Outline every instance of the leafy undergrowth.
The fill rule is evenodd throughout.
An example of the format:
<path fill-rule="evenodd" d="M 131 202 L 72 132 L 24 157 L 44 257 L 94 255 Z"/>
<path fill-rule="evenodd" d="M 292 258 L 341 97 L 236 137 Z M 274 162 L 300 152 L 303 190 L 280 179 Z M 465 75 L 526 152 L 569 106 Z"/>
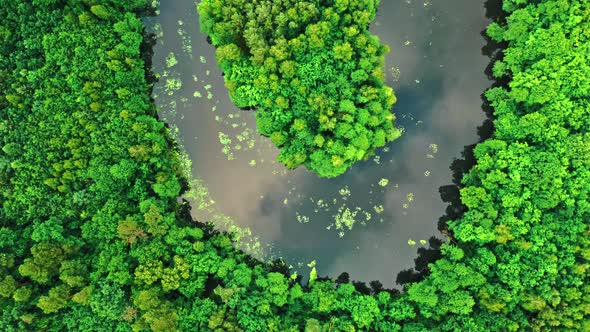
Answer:
<path fill-rule="evenodd" d="M 213 45 L 217 47 L 216 54 L 217 62 L 223 70 L 226 84 L 233 102 L 239 107 L 256 109 L 257 130 L 281 149 L 278 160 L 291 169 L 303 165 L 323 177 L 334 177 L 343 173 L 355 162 L 369 157 L 376 149 L 401 136 L 401 131 L 393 126 L 394 117 L 391 108 L 396 99 L 391 88 L 384 84 L 384 55 L 389 51 L 368 29 L 369 23 L 374 19 L 379 0 L 343 1 L 253 1 L 235 0 L 227 1 L 203 0 L 198 5 L 202 30 L 208 34 Z"/>
<path fill-rule="evenodd" d="M 509 86 L 487 91 L 497 118 L 495 136 L 476 147 L 477 165 L 463 178 L 462 201 L 469 208 L 463 218 L 449 222 L 452 244 L 442 246 L 443 258 L 430 265 L 430 274 L 401 294 L 382 290 L 377 282 L 369 288 L 360 283 L 318 278 L 314 272 L 306 285 L 279 264 L 261 264 L 233 248 L 231 238 L 189 218 L 187 205 L 177 203 L 176 197 L 186 189 L 182 167 L 164 124 L 156 119 L 141 53 L 143 27 L 137 12 L 146 6 L 143 0 L 133 2 L 76 0 L 19 2 L 0 0 L 0 192 L 0 329 L 4 331 L 211 331 L 403 331 L 583 330 L 590 329 L 589 243 L 590 140 L 589 69 L 590 7 L 586 1 L 504 1 L 508 24 L 491 24 L 488 30 L 491 37 L 508 42 L 503 59 L 494 66 L 496 76 L 509 75 Z"/>

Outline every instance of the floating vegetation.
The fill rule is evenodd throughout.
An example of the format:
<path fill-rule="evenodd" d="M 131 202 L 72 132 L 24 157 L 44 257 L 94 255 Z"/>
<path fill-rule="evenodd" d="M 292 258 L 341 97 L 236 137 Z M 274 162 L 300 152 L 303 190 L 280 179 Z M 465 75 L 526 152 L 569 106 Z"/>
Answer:
<path fill-rule="evenodd" d="M 408 241 L 408 245 L 413 246 L 417 244 L 416 241 L 415 241 L 410 238 Z M 427 243 L 427 241 L 423 239 L 419 240 L 419 242 L 421 245 L 426 245 Z"/>
<path fill-rule="evenodd" d="M 318 199 L 320 200 L 317 200 L 316 204 L 318 208 L 327 210 L 329 207 L 328 203 L 322 199 Z M 313 198 L 310 199 L 313 201 Z"/>
<path fill-rule="evenodd" d="M 426 177 L 430 176 L 431 172 L 428 170 L 427 169 L 424 173 L 425 178 Z"/>
<path fill-rule="evenodd" d="M 199 58 L 201 63 L 204 64 L 206 63 L 206 59 L 205 57 L 201 55 Z"/>
<path fill-rule="evenodd" d="M 232 142 L 228 135 L 222 132 L 219 132 L 219 140 L 222 145 L 228 145 Z"/>
<path fill-rule="evenodd" d="M 237 135 L 236 134 L 236 139 L 237 137 L 238 141 L 242 142 L 248 139 L 250 134 L 250 131 L 247 129 L 241 133 Z"/>
<path fill-rule="evenodd" d="M 173 52 L 169 52 L 168 56 L 166 58 L 166 67 L 169 68 L 170 68 L 178 64 L 178 62 L 176 58 L 174 53 Z"/>
<path fill-rule="evenodd" d="M 186 30 L 180 28 L 177 30 L 177 34 L 181 37 L 182 42 L 182 46 L 183 52 L 187 55 L 192 59 L 193 58 L 191 37 L 186 33 Z M 183 26 L 181 25 L 182 21 L 179 21 L 179 25 Z"/>
<path fill-rule="evenodd" d="M 429 148 L 430 153 L 427 154 L 427 158 L 434 158 L 434 155 L 438 153 L 438 145 L 434 143 L 430 143 L 428 148 Z"/>
<path fill-rule="evenodd" d="M 402 206 L 404 209 L 408 209 L 410 207 L 410 203 L 414 201 L 414 193 L 411 193 L 411 192 L 407 194 L 406 197 L 407 202 L 402 205 Z M 405 211 L 403 214 L 406 215 Z"/>
<path fill-rule="evenodd" d="M 154 23 L 153 31 L 157 39 L 162 40 L 163 34 L 163 32 L 161 24 L 159 22 L 155 24 Z"/>
<path fill-rule="evenodd" d="M 380 214 L 384 212 L 384 206 L 382 205 L 377 205 L 373 206 L 374 211 L 378 214 Z"/>
<path fill-rule="evenodd" d="M 189 38 L 182 40 L 182 49 L 184 52 L 185 53 L 189 55 L 192 60 L 193 56 L 193 46 Z"/>
<path fill-rule="evenodd" d="M 173 100 L 168 103 L 169 109 L 169 113 L 172 115 L 176 115 L 177 104 L 176 100 Z"/>
<path fill-rule="evenodd" d="M 256 141 L 254 139 L 250 139 L 247 143 L 248 143 L 248 149 L 253 149 L 255 147 Z"/>
<path fill-rule="evenodd" d="M 310 219 L 308 216 L 302 215 L 297 212 L 296 213 L 296 220 L 300 223 L 307 223 L 311 220 Z"/>
<path fill-rule="evenodd" d="M 436 154 L 438 151 L 438 145 L 433 143 L 429 145 L 429 149 L 431 150 L 433 154 Z"/>
<path fill-rule="evenodd" d="M 338 209 L 338 211 L 334 218 L 335 223 L 333 224 L 339 232 L 339 237 L 343 237 L 345 233 L 344 229 L 351 230 L 357 221 L 356 216 L 363 210 L 359 207 L 357 207 L 353 210 L 343 205 Z M 364 211 L 365 219 L 361 224 L 365 225 L 367 221 L 371 219 L 371 214 Z M 330 229 L 332 225 L 327 227 Z"/>
<path fill-rule="evenodd" d="M 399 68 L 394 66 L 395 67 L 391 67 L 390 71 L 392 76 L 392 80 L 395 81 L 399 81 L 399 80 L 401 73 L 401 72 Z"/>
<path fill-rule="evenodd" d="M 226 155 L 228 160 L 235 160 L 235 157 L 229 146 L 224 146 L 222 149 L 222 153 Z"/>
<path fill-rule="evenodd" d="M 151 8 L 153 8 L 155 9 L 155 13 L 156 15 L 160 15 L 160 0 L 152 0 L 151 3 Z"/>
<path fill-rule="evenodd" d="M 341 188 L 339 191 L 339 193 L 343 198 L 345 201 L 351 195 L 351 191 L 349 189 L 347 185 L 345 188 Z"/>
<path fill-rule="evenodd" d="M 386 187 L 389 183 L 389 179 L 383 178 L 379 180 L 378 184 L 382 187 Z"/>
<path fill-rule="evenodd" d="M 210 196 L 208 189 L 201 179 L 194 179 L 191 184 L 191 188 L 184 196 L 191 199 L 197 203 L 196 207 L 200 210 L 208 210 L 216 203 Z"/>
<path fill-rule="evenodd" d="M 169 96 L 171 96 L 175 93 L 173 92 L 180 90 L 182 87 L 182 82 L 180 79 L 174 78 L 168 78 L 166 82 L 165 90 Z"/>
<path fill-rule="evenodd" d="M 234 160 L 235 158 L 231 149 L 232 140 L 231 139 L 228 135 L 222 132 L 218 133 L 219 137 L 219 140 L 222 145 L 222 153 L 227 156 L 228 160 Z"/>

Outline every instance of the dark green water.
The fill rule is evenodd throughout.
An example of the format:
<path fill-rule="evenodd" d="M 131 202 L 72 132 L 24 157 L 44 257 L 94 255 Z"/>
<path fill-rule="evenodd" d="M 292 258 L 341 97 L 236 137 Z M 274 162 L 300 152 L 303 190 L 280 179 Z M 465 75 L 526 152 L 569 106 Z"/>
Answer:
<path fill-rule="evenodd" d="M 393 110 L 397 117 L 397 124 L 405 128 L 404 135 L 376 154 L 379 158 L 359 163 L 344 175 L 334 179 L 326 180 L 304 170 L 288 171 L 274 161 L 277 153 L 268 139 L 255 134 L 254 113 L 240 111 L 230 103 L 220 71 L 215 64 L 214 49 L 200 32 L 195 2 L 186 0 L 168 0 L 161 3 L 159 16 L 147 20 L 161 33 L 154 48 L 153 71 L 162 75 L 155 87 L 154 94 L 163 118 L 178 129 L 178 138 L 192 161 L 192 175 L 203 180 L 215 204 L 199 211 L 197 206 L 206 202 L 199 200 L 194 202 L 193 215 L 200 220 L 207 220 L 220 213 L 232 218 L 237 225 L 250 228 L 264 246 L 268 258 L 281 256 L 298 271 L 306 273 L 306 264 L 316 259 L 318 273 L 335 277 L 346 270 L 354 280 L 368 281 L 378 279 L 386 286 L 393 286 L 398 271 L 411 267 L 421 240 L 437 234 L 436 223 L 446 208 L 438 192 L 439 187 L 451 183 L 450 163 L 459 156 L 464 146 L 477 141 L 476 127 L 484 121 L 480 95 L 490 84 L 483 73 L 490 59 L 480 53 L 485 42 L 480 33 L 489 22 L 485 17 L 484 0 L 405 1 L 383 0 L 376 19 L 370 30 L 392 49 L 386 60 L 387 83 L 395 89 L 398 101 Z M 337 229 L 336 220 L 356 219 L 352 228 Z M 409 238 L 418 243 L 413 246 L 408 245 Z"/>

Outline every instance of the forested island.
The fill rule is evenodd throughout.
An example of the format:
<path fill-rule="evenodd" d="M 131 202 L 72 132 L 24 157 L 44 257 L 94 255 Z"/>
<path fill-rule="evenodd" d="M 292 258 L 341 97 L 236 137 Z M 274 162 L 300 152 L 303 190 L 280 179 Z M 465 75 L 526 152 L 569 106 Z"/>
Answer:
<path fill-rule="evenodd" d="M 503 47 L 492 68 L 498 84 L 484 93 L 494 111 L 494 133 L 474 149 L 476 164 L 463 176 L 460 197 L 466 213 L 442 226 L 451 241 L 440 246 L 439 258 L 401 292 L 349 280 L 345 273 L 338 278 L 319 277 L 314 269 L 306 283 L 281 263 L 263 263 L 234 248 L 232 235 L 216 231 L 212 225 L 191 220 L 188 203 L 176 199 L 189 188 L 177 147 L 151 100 L 149 37 L 140 19 L 150 11 L 147 1 L 44 0 L 24 1 L 0 0 L 0 331 L 501 331 L 590 330 L 590 133 L 590 3 L 584 0 L 503 0 L 503 16 L 489 26 L 486 33 Z M 281 160 L 289 166 L 305 165 L 321 175 L 334 176 L 397 135 L 390 109 L 395 97 L 380 77 L 384 48 L 366 29 L 380 1 L 204 1 L 200 8 L 203 28 L 216 48 L 234 102 L 240 106 L 257 108 L 258 129 L 283 149 Z M 256 20 L 241 14 L 272 13 L 272 8 L 283 13 L 252 29 L 249 43 L 241 26 Z M 316 45 L 293 53 L 279 44 L 299 37 Z M 256 58 L 253 46 L 257 37 L 270 47 Z M 313 92 L 325 94 L 328 105 L 307 102 Z M 254 83 L 261 71 L 275 82 L 275 86 Z M 325 121 L 306 113 L 315 107 L 324 107 Z M 348 91 L 330 92 L 331 83 L 341 80 Z M 357 28 L 355 40 L 341 32 Z M 317 59 L 325 59 L 329 65 L 317 69 Z M 359 80 L 337 77 L 342 73 L 358 76 Z M 289 60 L 295 68 L 289 77 Z M 216 10 L 224 2 L 226 10 Z"/>
<path fill-rule="evenodd" d="M 390 111 L 396 99 L 392 89 L 384 84 L 384 56 L 389 49 L 368 31 L 369 24 L 375 17 L 378 1 L 331 1 L 326 3 L 315 1 L 222 1 L 206 0 L 199 3 L 200 22 L 203 31 L 208 34 L 216 50 L 217 61 L 223 70 L 225 81 L 232 99 L 238 107 L 256 109 L 257 130 L 260 134 L 270 137 L 273 143 L 282 149 L 277 159 L 290 169 L 303 165 L 323 177 L 335 177 L 345 172 L 354 162 L 368 158 L 374 151 L 400 136 L 401 130 L 393 126 L 394 115 Z"/>

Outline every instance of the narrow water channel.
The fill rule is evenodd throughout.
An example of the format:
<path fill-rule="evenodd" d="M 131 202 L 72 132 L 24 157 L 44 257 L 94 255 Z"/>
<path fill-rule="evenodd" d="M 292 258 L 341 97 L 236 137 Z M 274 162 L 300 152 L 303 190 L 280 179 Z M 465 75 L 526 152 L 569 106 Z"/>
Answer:
<path fill-rule="evenodd" d="M 277 152 L 268 139 L 255 134 L 254 113 L 238 110 L 230 101 L 214 57 L 214 49 L 200 32 L 195 2 L 191 0 L 167 0 L 160 3 L 158 16 L 146 20 L 158 37 L 153 56 L 154 72 L 161 75 L 154 88 L 154 97 L 164 119 L 178 129 L 178 138 L 192 162 L 192 172 L 208 189 L 210 200 L 198 200 L 193 203 L 193 214 L 198 220 L 218 219 L 221 213 L 241 227 L 248 227 L 264 246 L 267 258 L 281 257 L 297 271 L 305 273 L 309 262 L 316 260 L 319 275 L 337 276 L 345 271 L 355 280 L 369 281 L 379 279 L 386 287 L 393 287 L 398 272 L 412 266 L 420 241 L 439 234 L 435 224 L 446 208 L 438 192 L 440 186 L 450 184 L 452 174 L 449 166 L 454 158 L 459 158 L 464 146 L 477 141 L 476 127 L 484 121 L 480 95 L 490 84 L 483 71 L 490 60 L 480 52 L 485 43 L 481 32 L 489 22 L 485 17 L 484 0 L 382 0 L 371 31 L 392 49 L 386 60 L 387 83 L 394 88 L 398 101 L 394 108 L 398 125 L 404 127 L 404 135 L 367 161 L 359 163 L 345 174 L 335 179 L 321 179 L 303 169 L 287 171 L 275 161 Z"/>

